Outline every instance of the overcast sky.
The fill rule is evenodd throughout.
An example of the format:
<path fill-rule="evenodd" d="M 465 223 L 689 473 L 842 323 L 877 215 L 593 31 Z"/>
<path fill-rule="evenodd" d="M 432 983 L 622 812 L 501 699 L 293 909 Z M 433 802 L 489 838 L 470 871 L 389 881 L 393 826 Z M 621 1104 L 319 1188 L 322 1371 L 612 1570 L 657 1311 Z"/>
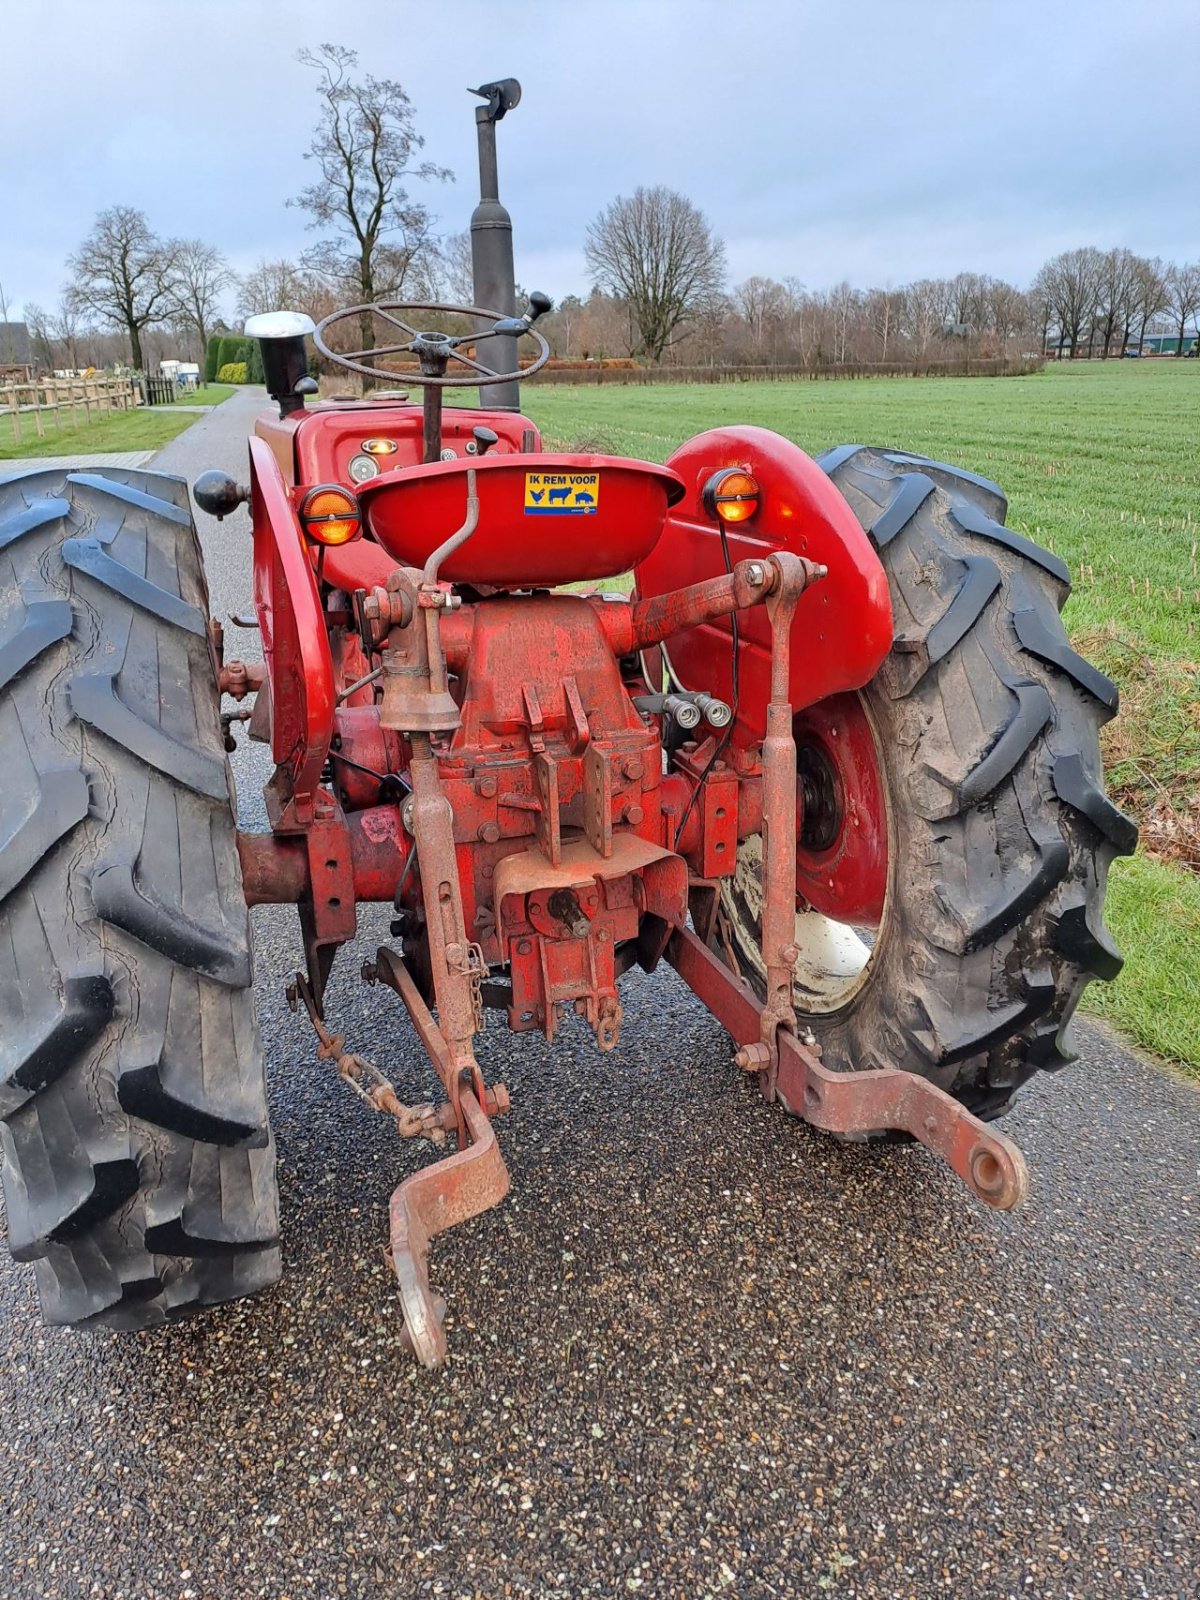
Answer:
<path fill-rule="evenodd" d="M 243 271 L 260 258 L 297 254 L 309 240 L 302 215 L 283 203 L 309 179 L 303 157 L 316 107 L 311 73 L 294 61 L 296 49 L 330 40 L 358 49 L 362 67 L 402 81 L 414 101 L 429 158 L 454 170 L 458 181 L 427 194 L 445 232 L 464 229 L 478 193 L 472 106 L 466 85 L 515 74 L 525 98 L 500 127 L 502 193 L 514 217 L 518 277 L 557 296 L 588 287 L 581 248 L 586 222 L 615 195 L 663 182 L 698 203 L 727 245 L 731 283 L 757 272 L 825 288 L 845 277 L 863 287 L 975 269 L 1026 284 L 1046 256 L 1078 244 L 1118 245 L 1176 260 L 1200 258 L 1200 3 L 1196 0 L 503 0 L 23 0 L 5 0 L 0 16 L 4 87 L 0 113 L 0 278 L 10 307 L 57 300 L 67 256 L 100 210 L 117 202 L 142 208 L 159 233 L 203 236 Z"/>

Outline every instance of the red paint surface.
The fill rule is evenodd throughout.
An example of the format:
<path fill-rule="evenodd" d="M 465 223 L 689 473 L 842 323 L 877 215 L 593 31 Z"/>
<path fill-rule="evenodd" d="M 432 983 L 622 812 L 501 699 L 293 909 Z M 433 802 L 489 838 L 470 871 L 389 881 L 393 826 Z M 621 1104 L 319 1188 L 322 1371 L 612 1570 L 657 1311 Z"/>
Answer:
<path fill-rule="evenodd" d="M 423 455 L 422 407 L 418 404 L 369 407 L 323 407 L 306 410 L 295 431 L 296 482 L 303 484 L 337 481 L 352 487 L 348 474 L 349 459 L 361 452 L 364 439 L 388 438 L 398 443 L 395 455 L 377 457 L 382 471 L 421 464 Z M 469 463 L 474 459 L 465 451 L 474 427 L 481 425 L 491 428 L 500 437 L 485 461 L 520 451 L 525 433 L 533 433 L 535 450 L 540 450 L 540 435 L 531 421 L 518 413 L 467 408 L 446 407 L 443 412 L 442 437 L 443 449 L 454 449 L 458 456 Z"/>
<path fill-rule="evenodd" d="M 859 695 L 849 692 L 831 697 L 801 712 L 793 721 L 797 745 L 804 743 L 818 746 L 834 770 L 841 826 L 829 849 L 811 852 L 798 841 L 796 856 L 796 893 L 815 909 L 846 924 L 877 926 L 882 916 L 888 882 L 888 833 L 886 804 L 875 736 Z"/>
<path fill-rule="evenodd" d="M 333 666 L 323 613 L 312 568 L 280 469 L 268 445 L 260 438 L 250 438 L 254 600 L 272 692 L 272 755 L 288 774 L 299 813 L 311 807 L 332 733 L 334 705 Z"/>
<path fill-rule="evenodd" d="M 749 523 L 732 527 L 727 535 L 731 562 L 750 557 L 766 559 L 773 549 L 786 549 L 829 567 L 828 576 L 801 596 L 794 623 L 790 691 L 796 710 L 841 691 L 862 687 L 872 678 L 892 645 L 892 618 L 886 578 L 874 550 L 847 503 L 816 463 L 792 442 L 757 426 L 713 429 L 687 442 L 666 463 L 685 482 L 685 498 L 670 512 L 662 538 L 635 570 L 639 595 L 656 596 L 725 571 L 718 528 L 703 510 L 699 499 L 706 480 L 719 469 L 735 467 L 751 472 L 763 491 L 760 511 Z M 724 617 L 671 638 L 666 647 L 685 687 L 731 699 L 731 623 Z M 741 615 L 740 710 L 734 739 L 748 745 L 762 738 L 769 692 L 770 628 L 764 607 Z"/>
<path fill-rule="evenodd" d="M 661 535 L 669 505 L 682 496 L 683 487 L 671 471 L 652 464 L 601 456 L 544 453 L 516 458 L 492 454 L 473 463 L 467 458 L 394 471 L 363 484 L 358 492 L 369 531 L 401 564 L 423 566 L 431 552 L 464 523 L 467 506 L 466 467 L 475 465 L 480 506 L 479 529 L 441 568 L 442 579 L 507 588 L 546 587 L 621 574 L 647 557 Z M 543 514 L 526 512 L 525 479 L 531 470 L 543 474 L 598 473 L 597 505 L 590 513 Z"/>

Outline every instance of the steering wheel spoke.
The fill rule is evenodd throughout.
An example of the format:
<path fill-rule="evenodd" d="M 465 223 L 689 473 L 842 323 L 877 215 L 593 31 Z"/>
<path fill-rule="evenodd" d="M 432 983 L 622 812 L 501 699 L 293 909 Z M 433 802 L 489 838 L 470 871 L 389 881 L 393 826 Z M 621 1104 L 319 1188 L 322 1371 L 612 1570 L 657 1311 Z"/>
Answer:
<path fill-rule="evenodd" d="M 377 357 L 410 351 L 412 345 L 411 340 L 405 343 L 388 346 L 377 346 L 343 353 L 347 359 L 352 359 L 370 357 Z"/>
<path fill-rule="evenodd" d="M 491 381 L 495 381 L 500 375 L 496 374 L 493 370 L 456 349 L 451 351 L 449 359 L 456 361 L 479 373 Z"/>
<path fill-rule="evenodd" d="M 384 320 L 391 323 L 398 328 L 406 333 L 412 338 L 417 337 L 417 330 L 401 319 L 392 315 L 381 306 L 376 305 L 371 309 Z"/>
<path fill-rule="evenodd" d="M 523 381 L 541 368 L 549 358 L 549 346 L 543 335 L 531 325 L 516 333 L 512 326 L 517 319 L 484 308 L 435 302 L 389 302 L 349 307 L 330 314 L 319 322 L 312 336 L 316 348 L 327 360 L 367 377 L 393 382 L 398 373 L 370 364 L 386 356 L 404 353 L 417 354 L 423 370 L 403 373 L 403 382 L 429 388 L 466 387 Z M 326 333 L 337 323 L 376 315 L 409 336 L 409 342 L 337 352 L 326 342 Z M 500 336 L 532 338 L 540 348 L 530 365 L 511 372 L 499 372 L 457 348 Z M 422 331 L 406 319 L 416 313 L 462 316 L 479 323 L 505 324 L 458 336 Z M 449 377 L 444 369 L 452 359 L 468 370 Z"/>

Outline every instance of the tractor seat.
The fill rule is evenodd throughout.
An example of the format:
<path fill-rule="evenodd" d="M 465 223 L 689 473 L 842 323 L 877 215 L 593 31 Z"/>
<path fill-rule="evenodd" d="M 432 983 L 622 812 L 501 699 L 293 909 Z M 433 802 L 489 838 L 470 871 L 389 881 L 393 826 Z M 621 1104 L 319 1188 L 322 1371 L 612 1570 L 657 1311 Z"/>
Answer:
<path fill-rule="evenodd" d="M 474 462 L 465 459 L 398 468 L 368 481 L 357 490 L 366 526 L 377 541 L 400 564 L 422 568 L 434 550 L 465 522 L 467 511 L 467 470 L 475 469 L 480 507 L 478 527 L 468 541 L 444 561 L 439 576 L 451 581 L 508 589 L 553 587 L 570 582 L 597 580 L 624 573 L 648 557 L 663 532 L 667 510 L 684 496 L 684 482 L 668 468 L 632 459 L 592 455 L 540 453 L 486 457 Z"/>

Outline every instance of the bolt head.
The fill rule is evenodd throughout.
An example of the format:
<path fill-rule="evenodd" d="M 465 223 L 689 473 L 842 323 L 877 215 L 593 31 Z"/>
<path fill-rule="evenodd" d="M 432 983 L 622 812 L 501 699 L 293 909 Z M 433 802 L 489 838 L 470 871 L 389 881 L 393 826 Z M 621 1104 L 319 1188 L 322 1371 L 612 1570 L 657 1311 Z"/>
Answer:
<path fill-rule="evenodd" d="M 734 1056 L 734 1064 L 744 1071 L 751 1072 L 765 1071 L 770 1066 L 770 1053 L 765 1044 L 756 1042 L 741 1047 Z"/>

